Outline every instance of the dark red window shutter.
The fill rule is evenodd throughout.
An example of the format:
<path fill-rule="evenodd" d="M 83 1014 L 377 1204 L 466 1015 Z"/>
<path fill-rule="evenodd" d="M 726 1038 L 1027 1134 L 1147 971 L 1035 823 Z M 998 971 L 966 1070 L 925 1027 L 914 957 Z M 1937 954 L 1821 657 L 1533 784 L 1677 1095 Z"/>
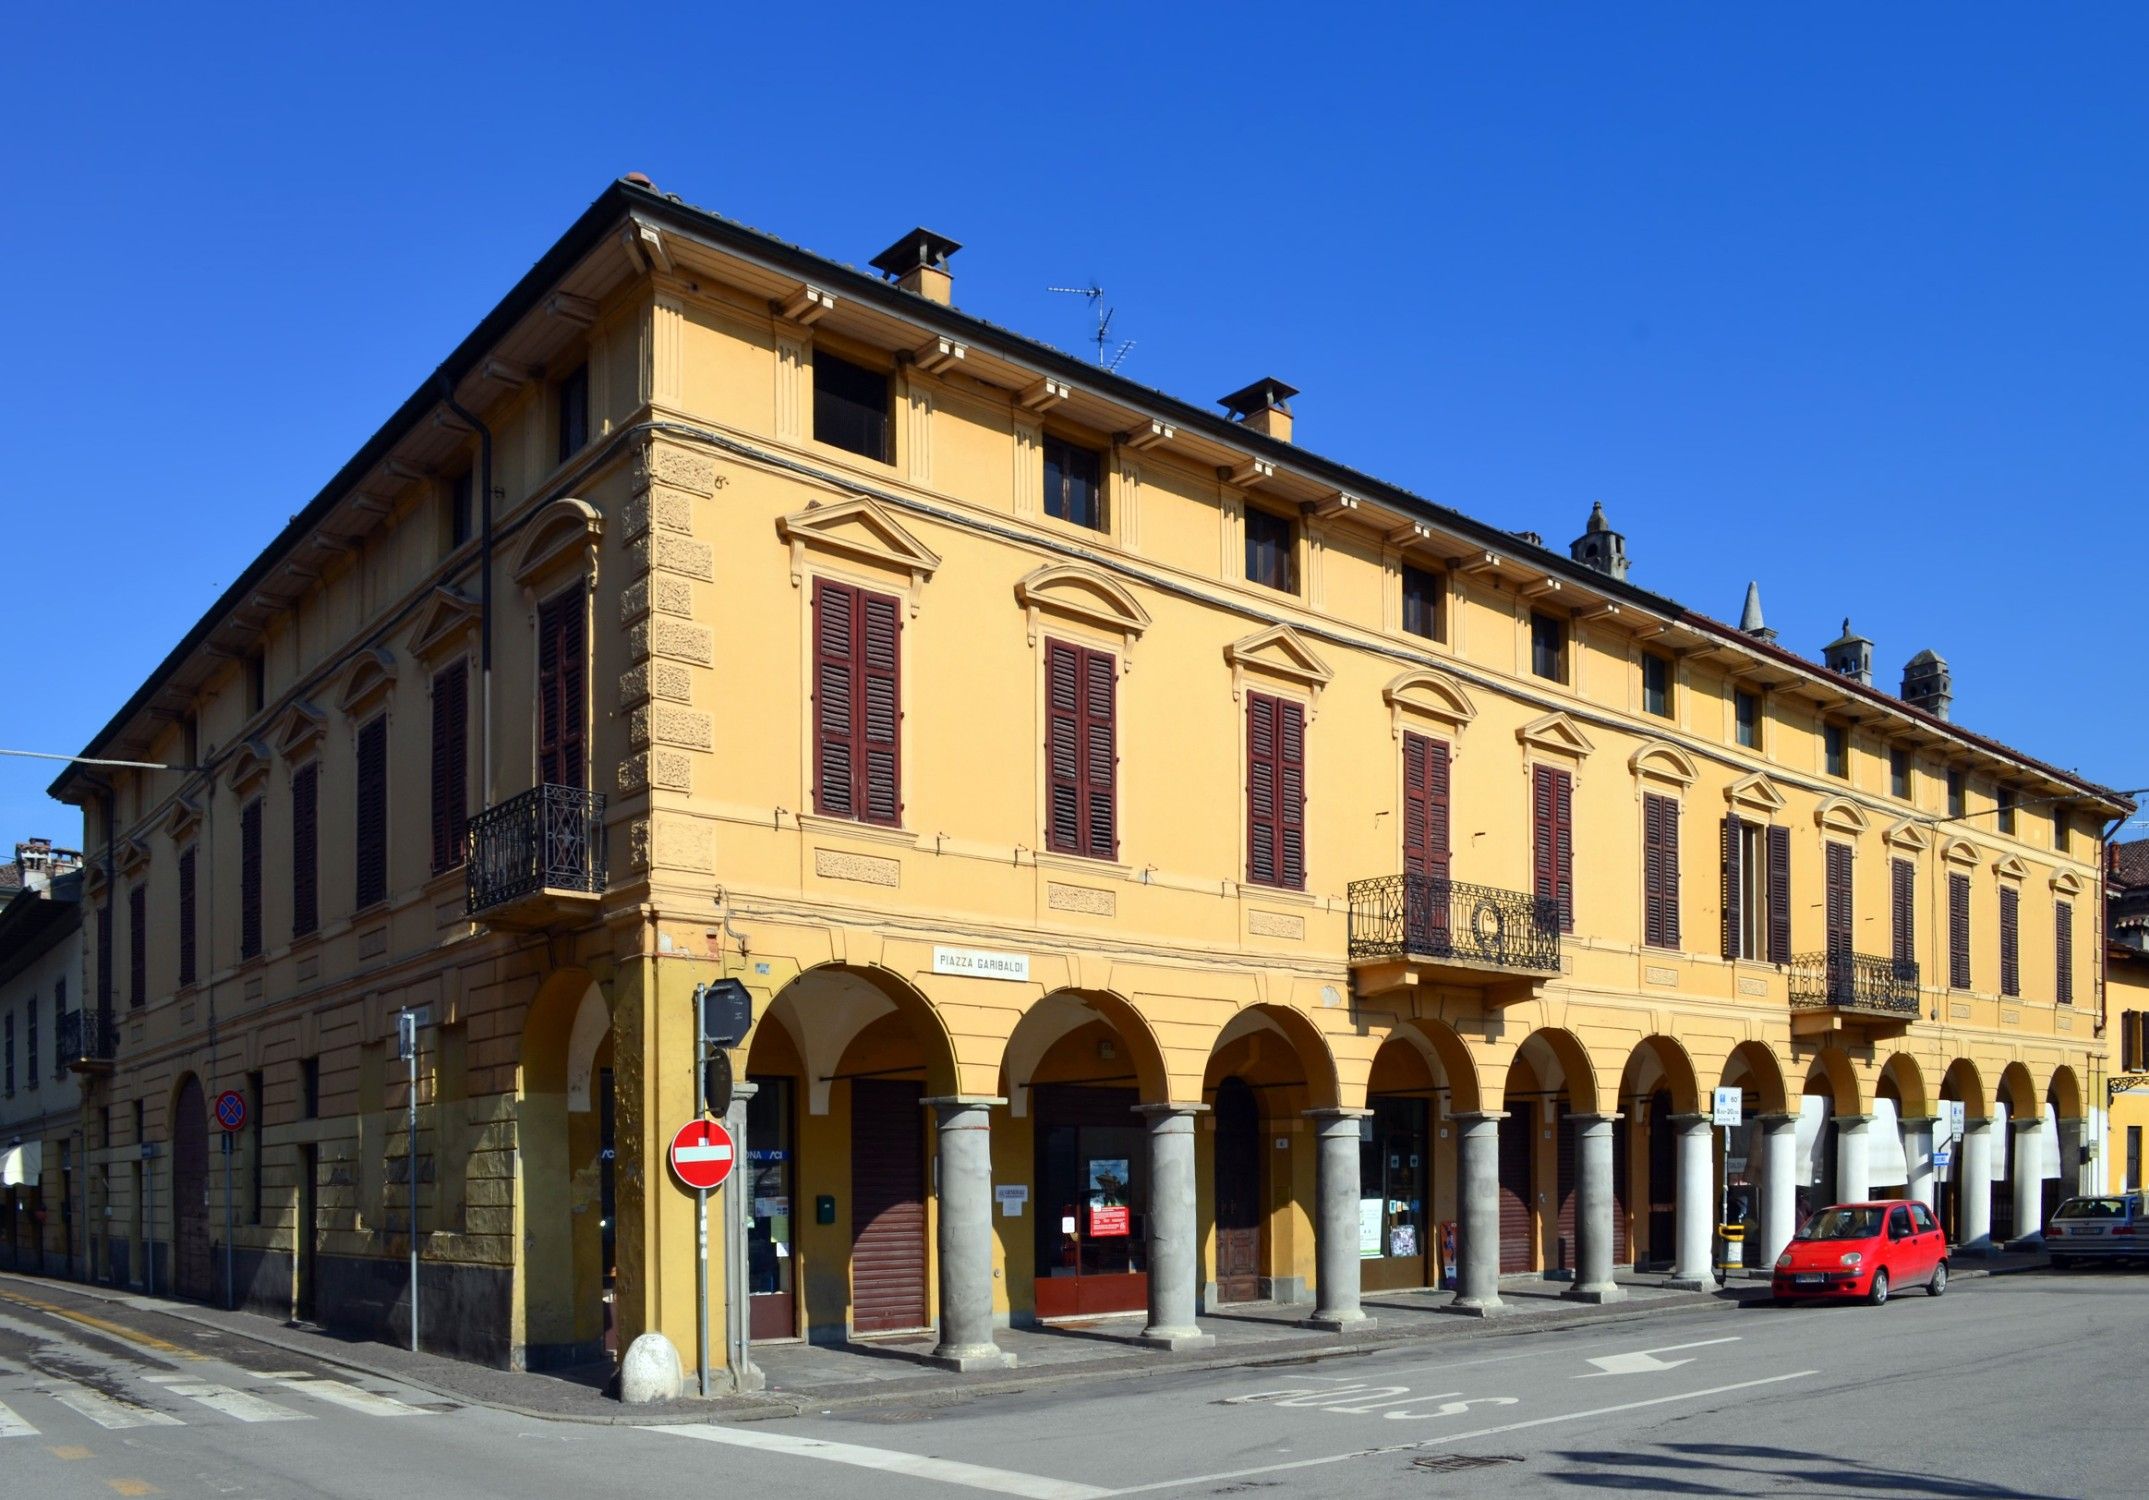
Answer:
<path fill-rule="evenodd" d="M 147 977 L 147 943 L 146 884 L 136 884 L 129 893 L 130 963 L 130 1007 L 140 1008 L 146 1005 L 148 996 Z"/>
<path fill-rule="evenodd" d="M 1558 930 L 1566 934 L 1574 931 L 1572 856 L 1572 778 L 1568 772 L 1542 766 L 1533 768 L 1533 859 L 1534 893 L 1538 900 L 1555 902 L 1558 914 Z"/>
<path fill-rule="evenodd" d="M 1826 843 L 1826 950 L 1831 954 L 1846 954 L 1852 950 L 1854 935 L 1852 866 L 1852 849 L 1847 843 L 1831 840 Z"/>
<path fill-rule="evenodd" d="M 538 771 L 540 784 L 579 787 L 585 784 L 586 585 L 579 583 L 540 606 L 539 620 L 538 665 Z"/>
<path fill-rule="evenodd" d="M 1893 936 L 1893 957 L 1898 966 L 1916 963 L 1915 880 L 1915 865 L 1908 859 L 1897 858 L 1891 861 L 1891 897 Z"/>
<path fill-rule="evenodd" d="M 1304 712 L 1301 704 L 1252 692 L 1248 696 L 1249 882 L 1297 889 L 1304 885 L 1304 812 L 1305 790 Z"/>
<path fill-rule="evenodd" d="M 822 815 L 849 818 L 857 815 L 854 751 L 856 735 L 856 589 L 817 577 L 814 590 L 814 775 L 816 811 Z"/>
<path fill-rule="evenodd" d="M 177 888 L 179 912 L 179 928 L 177 938 L 178 984 L 183 987 L 195 983 L 197 975 L 196 868 L 196 849 L 190 846 L 179 854 L 177 868 Z"/>
<path fill-rule="evenodd" d="M 385 716 L 378 716 L 360 729 L 357 738 L 357 761 L 355 787 L 355 907 L 362 909 L 386 898 L 387 769 Z"/>
<path fill-rule="evenodd" d="M 467 765 L 468 663 L 459 661 L 435 675 L 432 685 L 431 756 L 431 822 L 432 870 L 437 874 L 464 862 L 468 817 Z"/>
<path fill-rule="evenodd" d="M 864 821 L 898 826 L 903 818 L 900 791 L 900 603 L 895 597 L 869 593 L 860 595 L 860 635 L 862 650 L 859 699 L 864 707 L 858 757 L 864 771 Z"/>
<path fill-rule="evenodd" d="M 241 812 L 240 882 L 241 958 L 258 957 L 262 950 L 262 800 L 258 797 L 246 802 Z"/>
<path fill-rule="evenodd" d="M 1769 962 L 1789 964 L 1791 944 L 1790 879 L 1790 831 L 1783 827 L 1772 827 L 1768 829 L 1767 848 L 1768 924 Z"/>
<path fill-rule="evenodd" d="M 1674 798 L 1645 793 L 1643 801 L 1645 944 L 1674 949 L 1680 947 L 1678 821 L 1680 806 Z"/>
<path fill-rule="evenodd" d="M 1970 942 L 1970 880 L 1966 874 L 1951 873 L 1949 877 L 1950 951 L 1950 983 L 1953 988 L 1967 990 L 1971 985 Z"/>
<path fill-rule="evenodd" d="M 1722 918 L 1721 955 L 1728 961 L 1741 957 L 1742 918 L 1741 821 L 1735 814 L 1725 816 L 1720 826 L 1720 862 Z"/>
<path fill-rule="evenodd" d="M 870 593 L 824 579 L 816 579 L 814 599 L 814 735 L 816 811 L 826 815 L 894 825 L 901 822 L 900 767 L 900 602 L 894 597 Z"/>
<path fill-rule="evenodd" d="M 1404 736 L 1404 871 L 1443 880 L 1449 878 L 1451 867 L 1451 757 L 1448 743 L 1408 732 Z"/>
<path fill-rule="evenodd" d="M 2013 997 L 2020 995 L 2019 960 L 2019 892 L 2012 886 L 2002 886 L 1999 892 L 2000 932 L 2001 994 Z"/>
<path fill-rule="evenodd" d="M 318 807 L 319 763 L 310 761 L 293 773 L 291 786 L 292 852 L 292 937 L 304 937 L 318 930 Z"/>
<path fill-rule="evenodd" d="M 1114 656 L 1098 651 L 1082 651 L 1083 677 L 1082 772 L 1084 853 L 1101 860 L 1117 857 L 1116 807 L 1116 700 L 1117 666 Z"/>
<path fill-rule="evenodd" d="M 1058 852 L 1108 859 L 1116 854 L 1116 665 L 1113 656 L 1059 641 L 1047 641 L 1047 761 L 1049 788 L 1048 847 Z"/>
<path fill-rule="evenodd" d="M 2072 933 L 2072 904 L 2065 901 L 2055 902 L 2055 1002 L 2060 1004 L 2072 1005 L 2073 940 Z"/>
<path fill-rule="evenodd" d="M 1280 884 L 1297 890 L 1305 884 L 1304 808 L 1305 798 L 1304 706 L 1283 700 L 1278 706 L 1278 823 L 1282 864 Z"/>

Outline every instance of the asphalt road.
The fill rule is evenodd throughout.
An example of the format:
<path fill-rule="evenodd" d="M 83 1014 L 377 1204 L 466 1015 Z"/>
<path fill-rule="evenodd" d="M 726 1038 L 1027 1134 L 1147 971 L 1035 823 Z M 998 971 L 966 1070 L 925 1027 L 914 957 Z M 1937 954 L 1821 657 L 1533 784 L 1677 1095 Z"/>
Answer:
<path fill-rule="evenodd" d="M 1333 1359 L 863 1407 L 791 1420 L 644 1428 L 552 1423 L 443 1402 L 421 1391 L 325 1367 L 172 1319 L 10 1282 L 0 1290 L 0 1495 L 50 1500 L 109 1495 L 403 1497 L 818 1496 L 870 1490 L 874 1500 L 999 1495 L 1085 1500 L 1121 1495 L 1501 1496 L 1607 1492 L 1692 1496 L 2112 1497 L 2139 1494 L 2144 1445 L 2137 1353 L 2149 1331 L 2149 1272 L 2096 1270 L 1959 1282 L 1939 1301 L 1911 1293 L 1882 1308 L 1688 1308 L 1607 1326 L 1501 1333 Z"/>

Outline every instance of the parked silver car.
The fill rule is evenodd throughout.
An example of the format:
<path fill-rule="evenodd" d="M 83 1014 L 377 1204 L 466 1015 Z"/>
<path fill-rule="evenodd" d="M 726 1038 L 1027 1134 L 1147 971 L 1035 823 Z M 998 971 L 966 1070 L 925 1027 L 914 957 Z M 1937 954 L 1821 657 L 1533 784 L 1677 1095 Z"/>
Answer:
<path fill-rule="evenodd" d="M 2140 1191 L 2121 1194 L 2071 1197 L 2059 1204 L 2044 1232 L 2046 1249 L 2053 1269 L 2065 1269 L 2081 1261 L 2149 1258 L 2149 1214 Z"/>

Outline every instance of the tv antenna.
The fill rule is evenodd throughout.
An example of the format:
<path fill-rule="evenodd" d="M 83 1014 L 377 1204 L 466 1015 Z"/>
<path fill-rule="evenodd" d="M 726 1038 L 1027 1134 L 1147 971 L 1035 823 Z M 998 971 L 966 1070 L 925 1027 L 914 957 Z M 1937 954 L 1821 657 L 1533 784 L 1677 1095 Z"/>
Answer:
<path fill-rule="evenodd" d="M 1096 318 L 1096 329 L 1091 337 L 1096 349 L 1096 363 L 1108 373 L 1115 372 L 1137 341 L 1130 339 L 1122 340 L 1107 354 L 1110 343 L 1110 325 L 1117 309 L 1105 306 L 1105 290 L 1094 281 L 1086 287 L 1050 286 L 1048 292 L 1081 296 L 1087 299 Z"/>

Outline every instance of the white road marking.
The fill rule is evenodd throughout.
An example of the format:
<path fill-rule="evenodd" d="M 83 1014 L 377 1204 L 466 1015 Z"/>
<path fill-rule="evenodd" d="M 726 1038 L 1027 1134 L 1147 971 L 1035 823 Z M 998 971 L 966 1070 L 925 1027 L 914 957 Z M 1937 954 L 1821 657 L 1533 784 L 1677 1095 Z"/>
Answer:
<path fill-rule="evenodd" d="M 0 1438 L 31 1436 L 38 1436 L 38 1429 L 22 1419 L 8 1407 L 4 1403 L 0 1403 Z"/>
<path fill-rule="evenodd" d="M 301 1372 L 260 1372 L 260 1378 L 274 1380 L 289 1388 L 353 1411 L 375 1416 L 423 1416 L 431 1414 L 395 1399 L 327 1378 L 307 1375 Z"/>
<path fill-rule="evenodd" d="M 189 1399 L 240 1422 L 247 1423 L 310 1420 L 308 1416 L 227 1386 L 198 1381 L 183 1376 L 153 1375 L 147 1378 L 174 1394 Z"/>
<path fill-rule="evenodd" d="M 45 1385 L 44 1394 L 106 1429 L 123 1429 L 144 1426 L 181 1426 L 179 1418 L 136 1403 L 111 1397 L 82 1386 Z"/>
<path fill-rule="evenodd" d="M 1819 1370 L 1806 1370 L 1741 1382 L 1703 1390 L 1640 1400 L 1427 1438 L 1422 1440 L 1233 1471 L 1171 1479 L 1101 1493 L 1120 1496 L 1217 1483 L 1267 1474 L 1318 1467 L 1365 1457 L 1404 1452 L 1478 1439 L 1535 1427 L 1592 1418 L 1683 1401 L 1698 1400 L 1817 1375 Z"/>
<path fill-rule="evenodd" d="M 767 1452 L 821 1460 L 1034 1500 L 1101 1500 L 1120 1492 L 1085 1484 L 907 1453 L 749 1429 L 709 1426 L 669 1426 L 644 1429 Z"/>

